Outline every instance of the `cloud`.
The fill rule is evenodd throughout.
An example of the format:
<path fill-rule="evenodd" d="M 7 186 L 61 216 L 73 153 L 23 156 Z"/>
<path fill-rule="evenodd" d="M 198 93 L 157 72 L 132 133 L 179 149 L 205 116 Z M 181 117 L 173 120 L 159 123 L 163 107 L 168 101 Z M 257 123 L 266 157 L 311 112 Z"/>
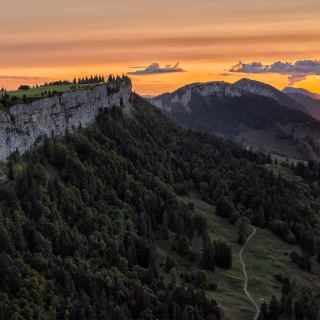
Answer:
<path fill-rule="evenodd" d="M 54 78 L 46 77 L 36 77 L 18 76 L 4 76 L 0 75 L 0 80 L 3 80 L 11 82 L 24 81 L 28 82 L 33 81 L 48 81 L 53 79 Z"/>
<path fill-rule="evenodd" d="M 144 66 L 129 66 L 128 68 L 138 69 L 141 68 L 147 68 Z"/>
<path fill-rule="evenodd" d="M 185 70 L 181 69 L 179 66 L 179 62 L 178 62 L 172 67 L 171 68 L 172 64 L 167 65 L 163 68 L 160 68 L 160 65 L 157 63 L 155 62 L 151 64 L 148 67 L 143 70 L 138 70 L 134 72 L 127 72 L 127 74 L 134 75 L 146 75 L 159 74 L 168 73 L 181 72 L 185 72 Z"/>
<path fill-rule="evenodd" d="M 284 75 L 288 75 L 289 86 L 292 86 L 296 83 L 305 80 L 309 76 L 315 76 L 320 75 L 320 60 L 299 60 L 294 63 L 278 61 L 270 65 L 264 65 L 260 62 L 254 62 L 246 64 L 242 63 L 241 61 L 237 64 L 231 67 L 230 72 L 236 73 L 257 74 L 275 73 Z"/>
<path fill-rule="evenodd" d="M 220 73 L 218 74 L 225 77 L 230 76 L 234 76 L 234 74 L 230 73 Z"/>

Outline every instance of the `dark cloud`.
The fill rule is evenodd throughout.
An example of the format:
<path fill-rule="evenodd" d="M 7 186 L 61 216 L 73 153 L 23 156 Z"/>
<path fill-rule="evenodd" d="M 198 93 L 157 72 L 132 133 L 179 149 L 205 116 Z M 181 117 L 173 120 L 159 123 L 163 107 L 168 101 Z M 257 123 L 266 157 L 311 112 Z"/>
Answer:
<path fill-rule="evenodd" d="M 250 74 L 257 74 L 274 73 L 286 75 L 288 76 L 289 86 L 291 86 L 300 81 L 305 80 L 307 76 L 316 75 L 320 75 L 320 60 L 301 60 L 294 63 L 278 61 L 270 65 L 264 65 L 260 62 L 254 62 L 246 64 L 240 62 L 236 65 L 232 66 L 229 72 L 234 72 Z"/>
<path fill-rule="evenodd" d="M 127 72 L 127 74 L 134 75 L 146 75 L 159 74 L 168 73 L 181 72 L 185 72 L 185 70 L 181 69 L 179 66 L 179 62 L 177 62 L 172 68 L 172 65 L 167 65 L 163 68 L 160 68 L 160 65 L 157 63 L 155 62 L 153 63 L 143 70 L 138 70 L 134 72 Z"/>

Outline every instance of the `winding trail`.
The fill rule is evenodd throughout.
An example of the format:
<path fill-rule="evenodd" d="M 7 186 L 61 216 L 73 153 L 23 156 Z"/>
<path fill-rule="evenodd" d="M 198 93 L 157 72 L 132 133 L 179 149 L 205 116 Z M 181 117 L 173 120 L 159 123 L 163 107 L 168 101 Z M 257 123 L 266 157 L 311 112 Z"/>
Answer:
<path fill-rule="evenodd" d="M 254 318 L 254 320 L 257 320 L 259 315 L 260 311 L 259 307 L 252 297 L 250 295 L 247 290 L 248 278 L 245 268 L 245 264 L 242 258 L 242 254 L 244 249 L 249 241 L 254 235 L 256 232 L 256 228 L 251 225 L 250 225 L 253 229 L 253 231 L 251 235 L 247 238 L 247 242 L 246 243 L 241 249 L 239 253 L 240 259 L 243 269 L 244 277 L 245 275 L 244 291 L 250 300 L 254 305 L 256 309 L 256 314 Z"/>

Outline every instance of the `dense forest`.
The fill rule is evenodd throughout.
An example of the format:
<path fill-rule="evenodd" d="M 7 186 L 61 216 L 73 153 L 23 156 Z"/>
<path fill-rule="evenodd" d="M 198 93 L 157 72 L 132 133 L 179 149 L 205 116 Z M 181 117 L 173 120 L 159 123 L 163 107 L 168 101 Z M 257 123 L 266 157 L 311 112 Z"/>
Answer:
<path fill-rule="evenodd" d="M 215 288 L 215 284 L 208 284 L 206 270 L 213 270 L 215 265 L 227 269 L 232 267 L 231 250 L 227 243 L 216 241 L 211 243 L 207 234 L 207 219 L 196 213 L 192 202 L 182 202 L 177 195 L 187 194 L 190 186 L 198 190 L 205 201 L 217 206 L 217 213 L 233 224 L 240 220 L 264 228 L 270 228 L 287 242 L 301 246 L 304 256 L 292 254 L 292 259 L 303 269 L 310 272 L 320 258 L 320 189 L 314 181 L 293 183 L 263 166 L 271 160 L 265 153 L 249 151 L 230 141 L 196 130 L 186 130 L 169 120 L 161 111 L 136 94 L 132 94 L 132 117 L 124 114 L 122 106 L 101 110 L 95 124 L 85 129 L 75 127 L 73 133 L 67 131 L 64 138 L 43 138 L 43 144 L 20 157 L 18 152 L 13 153 L 8 164 L 11 184 L 0 188 L 0 319 L 177 319 L 181 320 L 224 319 L 224 312 L 215 301 L 207 298 L 204 290 Z M 195 277 L 187 273 L 178 284 L 179 266 L 169 254 L 163 267 L 158 262 L 155 242 L 160 232 L 162 240 L 168 239 L 168 232 L 174 232 L 178 240 L 178 251 L 182 254 L 188 253 L 201 259 L 203 268 Z M 311 298 L 305 301 L 302 295 L 286 290 L 290 296 L 294 319 L 314 319 L 312 311 L 318 307 L 318 297 L 311 294 Z M 261 316 L 267 319 L 277 319 L 282 315 L 279 308 L 275 318 L 271 304 Z M 160 274 L 161 267 L 173 276 L 170 282 L 164 281 Z M 185 284 L 191 282 L 196 286 L 197 290 Z"/>

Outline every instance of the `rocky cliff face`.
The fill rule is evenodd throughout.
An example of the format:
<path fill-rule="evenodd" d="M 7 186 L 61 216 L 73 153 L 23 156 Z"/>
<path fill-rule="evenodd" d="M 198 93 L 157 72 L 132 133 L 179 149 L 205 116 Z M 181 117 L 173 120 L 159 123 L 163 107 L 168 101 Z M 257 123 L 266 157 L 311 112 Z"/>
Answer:
<path fill-rule="evenodd" d="M 71 132 L 74 125 L 77 129 L 81 125 L 85 127 L 94 122 L 98 114 L 100 108 L 105 108 L 114 105 L 120 105 L 121 96 L 124 104 L 128 103 L 131 95 L 132 85 L 130 80 L 123 80 L 112 83 L 102 84 L 93 88 L 64 93 L 60 96 L 38 100 L 28 104 L 21 104 L 11 107 L 10 113 L 0 110 L 0 161 L 6 161 L 11 153 L 17 149 L 22 154 L 33 146 L 37 139 L 41 136 L 46 135 L 50 137 L 53 135 L 63 136 L 67 128 Z"/>
<path fill-rule="evenodd" d="M 244 78 L 234 83 L 234 84 L 240 88 L 245 92 L 251 93 L 253 94 L 265 96 L 273 99 L 277 101 L 281 104 L 289 107 L 295 109 L 302 111 L 309 114 L 309 111 L 302 105 L 296 101 L 274 87 L 265 83 Z"/>
<path fill-rule="evenodd" d="M 192 97 L 192 93 L 197 93 L 204 97 L 207 97 L 215 93 L 219 95 L 224 95 L 232 97 L 241 96 L 241 89 L 229 83 L 223 82 L 209 82 L 205 83 L 201 83 L 191 84 L 181 88 L 174 92 L 166 95 L 164 100 L 161 95 L 158 97 L 153 98 L 150 102 L 160 109 L 163 109 L 171 113 L 172 111 L 173 104 L 181 103 L 188 111 L 189 109 L 188 104 Z"/>
<path fill-rule="evenodd" d="M 262 95 L 267 97 L 272 98 L 278 101 L 279 101 L 279 97 L 273 92 L 272 87 L 264 83 L 255 81 L 248 80 L 247 82 L 244 82 L 243 79 L 239 81 L 238 81 L 237 85 L 243 90 L 247 92 L 259 95 Z"/>

